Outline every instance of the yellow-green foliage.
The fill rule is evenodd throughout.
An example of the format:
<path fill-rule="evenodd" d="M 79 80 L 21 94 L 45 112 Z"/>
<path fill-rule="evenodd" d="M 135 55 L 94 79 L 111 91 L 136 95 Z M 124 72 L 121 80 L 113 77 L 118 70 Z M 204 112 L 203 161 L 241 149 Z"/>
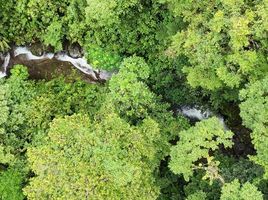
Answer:
<path fill-rule="evenodd" d="M 254 1 L 232 0 L 222 0 L 218 1 L 214 0 L 202 1 L 197 2 L 193 1 L 184 1 L 166 0 L 170 5 L 175 15 L 182 16 L 184 20 L 188 25 L 176 34 L 173 39 L 172 49 L 179 55 L 184 55 L 188 57 L 188 65 L 184 66 L 184 71 L 187 75 L 187 79 L 190 85 L 194 87 L 200 87 L 210 90 L 217 90 L 224 87 L 234 88 L 238 88 L 249 80 L 256 80 L 262 77 L 267 71 L 268 66 L 265 52 L 267 47 L 267 21 L 268 5 L 267 0 Z"/>
<path fill-rule="evenodd" d="M 133 127 L 128 124 L 117 116 L 112 110 L 107 110 L 104 116 L 100 116 L 98 121 L 90 121 L 88 117 L 84 115 L 74 115 L 70 117 L 60 118 L 53 121 L 45 143 L 42 145 L 28 150 L 28 155 L 30 166 L 36 175 L 36 177 L 32 178 L 29 185 L 24 190 L 29 199 L 73 199 L 133 199 L 156 199 L 160 189 L 154 183 L 153 173 L 156 162 L 160 161 L 155 159 L 158 146 L 153 142 L 160 137 L 159 129 L 154 121 L 148 119 L 139 127 Z"/>

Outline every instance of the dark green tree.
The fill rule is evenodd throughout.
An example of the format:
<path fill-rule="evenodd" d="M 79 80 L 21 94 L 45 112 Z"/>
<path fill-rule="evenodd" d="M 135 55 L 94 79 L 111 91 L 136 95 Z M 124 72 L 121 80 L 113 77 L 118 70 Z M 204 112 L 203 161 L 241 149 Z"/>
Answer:
<path fill-rule="evenodd" d="M 255 161 L 258 164 L 262 165 L 266 171 L 264 176 L 267 180 L 268 176 L 268 164 L 267 145 L 268 139 L 267 135 L 268 131 L 268 98 L 268 78 L 266 77 L 265 79 L 257 81 L 251 84 L 245 89 L 240 92 L 240 97 L 243 102 L 239 105 L 241 110 L 240 114 L 243 120 L 244 125 L 254 131 L 251 133 L 252 141 L 257 152 L 257 156 L 251 156 L 251 159 Z"/>
<path fill-rule="evenodd" d="M 263 199 L 263 195 L 262 194 L 255 186 L 248 182 L 242 185 L 241 185 L 237 179 L 230 183 L 227 183 L 223 186 L 222 191 L 221 200 L 247 200 L 251 199 L 256 200 L 261 200 Z"/>
<path fill-rule="evenodd" d="M 219 148 L 219 145 L 224 145 L 224 147 L 232 147 L 232 141 L 231 141 L 233 134 L 231 131 L 224 131 L 224 127 L 220 123 L 216 117 L 203 121 L 198 123 L 193 127 L 187 130 L 180 132 L 179 135 L 180 138 L 176 145 L 171 148 L 171 160 L 169 164 L 170 169 L 176 174 L 182 174 L 187 182 L 193 174 L 195 170 L 201 169 L 206 171 L 206 176 L 205 174 L 204 179 L 210 179 L 211 181 L 215 179 L 219 179 L 223 183 L 225 182 L 219 173 L 218 166 L 219 162 L 214 160 L 214 156 L 210 154 Z"/>

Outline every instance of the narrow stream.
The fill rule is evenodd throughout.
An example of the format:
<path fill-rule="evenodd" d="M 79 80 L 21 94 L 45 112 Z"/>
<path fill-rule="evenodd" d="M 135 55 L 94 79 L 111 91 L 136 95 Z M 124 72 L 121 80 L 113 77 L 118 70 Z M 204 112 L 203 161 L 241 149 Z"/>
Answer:
<path fill-rule="evenodd" d="M 2 53 L 0 59 L 3 61 L 1 65 L 0 72 L 0 78 L 7 76 L 9 72 L 9 69 L 13 66 L 17 64 L 21 64 L 27 66 L 29 70 L 30 77 L 37 79 L 47 79 L 51 78 L 52 73 L 67 75 L 75 68 L 80 71 L 82 78 L 92 83 L 97 82 L 105 81 L 111 79 L 112 73 L 102 70 L 93 69 L 93 68 L 87 61 L 85 57 L 78 58 L 74 58 L 70 56 L 65 52 L 49 53 L 43 53 L 43 55 L 39 56 L 34 55 L 29 49 L 28 47 L 15 47 L 8 53 L 4 55 Z"/>
<path fill-rule="evenodd" d="M 104 70 L 98 70 L 94 69 L 87 61 L 85 57 L 75 58 L 69 56 L 66 52 L 48 53 L 44 53 L 40 56 L 35 55 L 30 51 L 28 47 L 15 47 L 8 53 L 4 55 L 0 53 L 0 60 L 2 60 L 0 71 L 0 79 L 8 75 L 11 67 L 17 64 L 21 64 L 27 66 L 31 78 L 36 79 L 49 79 L 53 78 L 53 74 L 60 75 L 62 74 L 67 76 L 71 74 L 74 69 L 76 69 L 81 77 L 88 82 L 93 83 L 105 81 L 110 79 L 113 74 Z M 215 114 L 209 110 L 203 110 L 196 106 L 180 106 L 176 112 L 181 114 L 189 119 L 194 122 L 204 120 L 215 115 L 226 130 L 228 129 L 226 125 L 222 116 Z"/>

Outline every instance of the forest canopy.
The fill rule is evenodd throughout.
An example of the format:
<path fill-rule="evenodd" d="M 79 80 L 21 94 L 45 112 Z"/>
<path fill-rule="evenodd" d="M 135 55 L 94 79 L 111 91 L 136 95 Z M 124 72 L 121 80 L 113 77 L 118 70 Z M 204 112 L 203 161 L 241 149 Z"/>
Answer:
<path fill-rule="evenodd" d="M 78 200 L 140 200 L 178 200 L 182 199 L 193 200 L 253 200 L 268 199 L 268 15 L 268 0 L 107 0 L 0 0 L 0 187 L 0 200 Z M 17 46 L 25 49 L 20 56 L 16 51 Z M 30 49 L 31 60 L 25 50 Z M 69 70 L 70 66 L 77 69 Z"/>

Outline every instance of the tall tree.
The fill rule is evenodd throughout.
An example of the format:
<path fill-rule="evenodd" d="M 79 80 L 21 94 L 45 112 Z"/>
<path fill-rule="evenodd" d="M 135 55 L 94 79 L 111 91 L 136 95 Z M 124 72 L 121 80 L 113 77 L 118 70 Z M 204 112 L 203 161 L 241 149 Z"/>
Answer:
<path fill-rule="evenodd" d="M 268 153 L 267 148 L 268 138 L 267 133 L 268 135 L 268 76 L 262 80 L 257 81 L 251 84 L 245 89 L 240 92 L 240 97 L 243 102 L 239 105 L 241 110 L 240 114 L 243 120 L 244 125 L 253 130 L 252 134 L 251 132 L 252 141 L 257 152 L 257 156 L 251 156 L 252 160 L 259 164 L 263 166 L 266 172 L 264 176 L 267 180 L 268 176 Z"/>
<path fill-rule="evenodd" d="M 224 127 L 220 123 L 216 117 L 197 123 L 196 126 L 190 128 L 190 129 L 180 132 L 179 135 L 180 138 L 177 144 L 171 148 L 171 160 L 169 166 L 172 171 L 177 174 L 182 174 L 187 182 L 193 174 L 195 170 L 201 169 L 206 171 L 206 176 L 203 178 L 208 178 L 211 180 L 215 179 L 219 179 L 223 183 L 225 182 L 219 174 L 218 165 L 219 163 L 213 159 L 213 155 L 211 155 L 215 150 L 219 149 L 219 145 L 224 145 L 224 147 L 231 147 L 232 143 L 231 138 L 232 140 L 233 133 L 230 131 L 224 131 Z"/>
<path fill-rule="evenodd" d="M 242 185 L 241 185 L 237 179 L 230 183 L 227 183 L 223 186 L 222 191 L 221 200 L 250 200 L 248 199 L 257 200 L 262 200 L 263 198 L 263 196 L 261 192 L 252 184 L 248 182 Z"/>
<path fill-rule="evenodd" d="M 172 49 L 176 55 L 185 55 L 188 59 L 188 64 L 184 66 L 184 71 L 187 75 L 187 80 L 192 87 L 201 87 L 208 90 L 233 89 L 239 88 L 250 80 L 256 80 L 268 73 L 268 66 L 266 54 L 267 54 L 267 22 L 266 18 L 268 9 L 268 2 L 265 0 L 254 1 L 232 0 L 222 0 L 218 1 L 214 0 L 195 2 L 191 0 L 188 1 L 166 0 L 160 2 L 167 2 L 175 15 L 183 17 L 186 26 L 174 36 Z"/>
<path fill-rule="evenodd" d="M 91 122 L 87 116 L 83 115 L 75 115 L 54 120 L 52 124 L 45 143 L 42 145 L 28 150 L 28 156 L 30 165 L 36 176 L 30 180 L 30 184 L 24 189 L 25 193 L 29 199 L 90 199 L 155 199 L 159 193 L 159 189 L 155 182 L 154 176 L 154 172 L 160 161 L 157 155 L 161 150 L 161 144 L 159 144 L 161 135 L 157 123 L 150 119 L 146 119 L 141 125 L 137 127 L 131 126 L 115 114 L 112 109 L 108 110 L 106 109 L 97 117 L 97 121 Z"/>

